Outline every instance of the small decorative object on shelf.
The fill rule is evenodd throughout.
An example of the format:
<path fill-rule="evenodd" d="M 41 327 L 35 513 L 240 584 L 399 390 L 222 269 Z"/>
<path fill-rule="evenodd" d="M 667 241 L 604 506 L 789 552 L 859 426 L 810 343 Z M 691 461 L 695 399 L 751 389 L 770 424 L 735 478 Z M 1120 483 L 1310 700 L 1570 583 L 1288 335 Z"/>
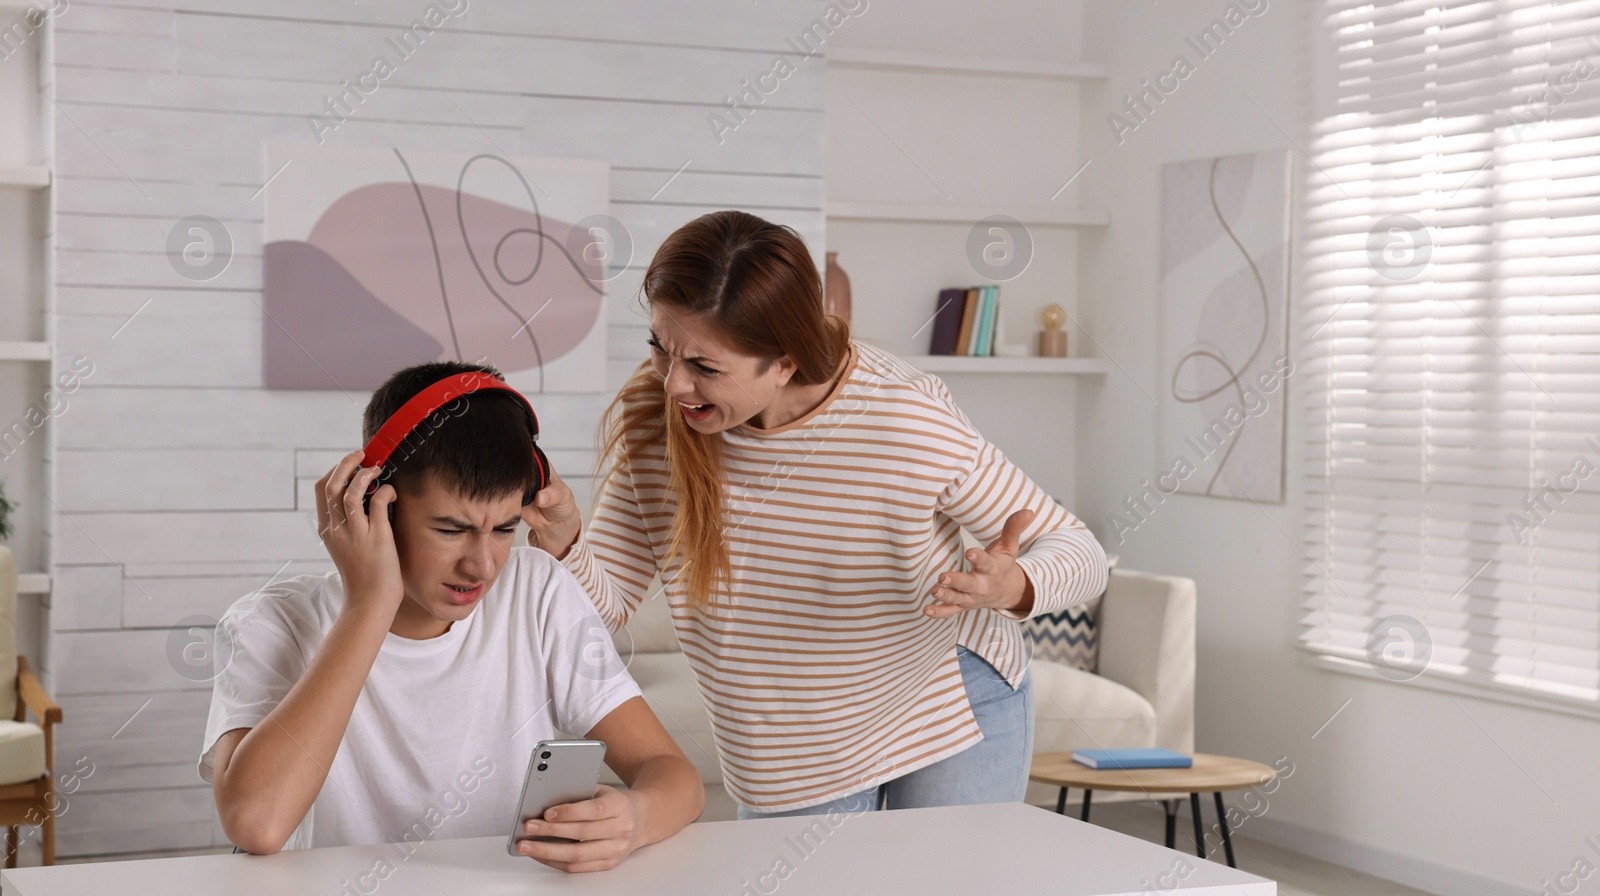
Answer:
<path fill-rule="evenodd" d="M 851 289 L 849 277 L 837 262 L 837 252 L 829 250 L 826 254 L 825 285 L 825 310 L 844 319 L 848 323 L 851 317 Z"/>
<path fill-rule="evenodd" d="M 1068 352 L 1067 333 L 1062 329 L 1067 319 L 1066 313 L 1058 304 L 1051 304 L 1041 311 L 1041 320 L 1046 330 L 1039 332 L 1039 356 L 1045 357 L 1067 358 Z"/>

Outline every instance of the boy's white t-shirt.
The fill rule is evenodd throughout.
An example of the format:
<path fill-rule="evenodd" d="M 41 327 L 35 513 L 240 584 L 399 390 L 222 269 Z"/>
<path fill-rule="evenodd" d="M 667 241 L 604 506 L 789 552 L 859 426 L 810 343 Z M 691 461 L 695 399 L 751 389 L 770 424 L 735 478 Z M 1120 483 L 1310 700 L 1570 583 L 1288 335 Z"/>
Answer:
<path fill-rule="evenodd" d="M 427 841 L 510 834 L 528 759 L 538 740 L 583 735 L 620 704 L 641 693 L 626 670 L 588 596 L 566 569 L 539 548 L 517 547 L 474 611 L 436 639 L 413 640 L 386 634 L 320 793 L 285 848 Z M 236 601 L 219 622 L 216 675 L 199 769 L 201 778 L 211 783 L 217 739 L 231 729 L 256 727 L 287 694 L 327 636 L 344 603 L 341 576 L 337 572 L 286 579 Z"/>

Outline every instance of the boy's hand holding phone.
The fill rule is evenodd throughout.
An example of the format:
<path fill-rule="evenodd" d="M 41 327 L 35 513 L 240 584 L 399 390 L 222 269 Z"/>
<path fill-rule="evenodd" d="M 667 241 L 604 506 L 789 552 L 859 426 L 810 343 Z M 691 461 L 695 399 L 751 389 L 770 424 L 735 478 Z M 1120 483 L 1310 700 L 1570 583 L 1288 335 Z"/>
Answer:
<path fill-rule="evenodd" d="M 606 870 L 618 865 L 639 847 L 638 836 L 643 827 L 642 808 L 636 795 L 603 784 L 597 786 L 595 798 L 553 807 L 545 812 L 544 818 L 526 821 L 523 832 L 537 837 L 555 837 L 578 841 L 573 843 L 525 840 L 517 844 L 519 852 L 553 868 L 569 872 L 582 872 Z"/>
<path fill-rule="evenodd" d="M 359 467 L 365 450 L 356 450 L 345 457 L 316 483 L 318 532 L 344 581 L 347 608 L 371 609 L 392 616 L 404 598 L 404 588 L 394 536 L 389 520 L 389 507 L 397 494 L 392 485 L 384 485 L 375 492 L 370 503 L 370 513 L 363 508 L 363 497 L 382 467 Z"/>

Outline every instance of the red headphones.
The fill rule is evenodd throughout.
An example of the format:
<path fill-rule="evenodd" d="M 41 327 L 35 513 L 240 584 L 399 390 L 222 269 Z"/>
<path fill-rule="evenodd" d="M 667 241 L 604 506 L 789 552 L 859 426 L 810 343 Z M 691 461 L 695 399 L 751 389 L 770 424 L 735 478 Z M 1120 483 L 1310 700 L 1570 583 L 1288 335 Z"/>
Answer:
<path fill-rule="evenodd" d="M 515 397 L 524 412 L 537 469 L 537 482 L 523 494 L 523 506 L 531 504 L 538 491 L 550 483 L 549 461 L 537 444 L 539 429 L 537 417 L 531 405 L 521 393 L 493 375 L 475 370 L 449 376 L 432 384 L 404 403 L 379 429 L 365 446 L 362 467 L 384 465 L 383 471 L 373 482 L 363 497 L 363 507 L 368 510 L 372 494 L 383 484 L 392 481 L 395 470 L 388 462 L 394 453 L 425 420 L 451 403 L 472 393 L 493 390 L 503 392 Z M 467 405 L 463 400 L 460 412 L 450 416 L 460 416 L 465 413 Z M 390 515 L 392 522 L 393 506 L 391 502 Z"/>

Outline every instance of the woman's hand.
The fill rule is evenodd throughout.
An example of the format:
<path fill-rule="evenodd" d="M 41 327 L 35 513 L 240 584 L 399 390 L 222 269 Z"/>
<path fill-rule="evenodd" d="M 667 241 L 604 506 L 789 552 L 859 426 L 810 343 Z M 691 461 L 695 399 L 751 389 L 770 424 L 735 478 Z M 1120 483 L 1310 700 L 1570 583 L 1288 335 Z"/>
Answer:
<path fill-rule="evenodd" d="M 343 580 L 347 609 L 369 609 L 391 617 L 404 598 L 404 588 L 397 551 L 387 511 L 396 496 L 394 487 L 386 484 L 376 491 L 370 502 L 370 514 L 363 509 L 362 497 L 382 467 L 359 467 L 364 451 L 356 450 L 345 457 L 317 482 L 317 518 L 319 534 Z"/>
<path fill-rule="evenodd" d="M 936 601 L 923 609 L 926 616 L 941 619 L 952 617 L 965 610 L 985 608 L 1001 609 L 1025 613 L 1033 607 L 1033 585 L 1016 561 L 1020 537 L 1034 518 L 1034 510 L 1026 509 L 1011 514 L 1004 525 L 1000 536 L 984 550 L 974 548 L 967 551 L 966 556 L 972 567 L 971 573 L 956 570 L 943 573 L 930 594 Z"/>
<path fill-rule="evenodd" d="M 547 810 L 543 819 L 529 820 L 524 827 L 527 834 L 567 838 L 582 842 L 566 843 L 526 840 L 518 844 L 519 852 L 553 868 L 572 873 L 607 870 L 622 862 L 639 846 L 638 837 L 645 827 L 641 802 L 630 792 L 623 792 L 606 785 L 599 785 L 593 799 L 557 806 Z"/>
<path fill-rule="evenodd" d="M 558 559 L 563 559 L 577 539 L 581 528 L 581 517 L 573 492 L 552 468 L 549 484 L 538 492 L 533 503 L 523 508 L 522 518 L 529 526 L 529 544 L 542 549 Z"/>

